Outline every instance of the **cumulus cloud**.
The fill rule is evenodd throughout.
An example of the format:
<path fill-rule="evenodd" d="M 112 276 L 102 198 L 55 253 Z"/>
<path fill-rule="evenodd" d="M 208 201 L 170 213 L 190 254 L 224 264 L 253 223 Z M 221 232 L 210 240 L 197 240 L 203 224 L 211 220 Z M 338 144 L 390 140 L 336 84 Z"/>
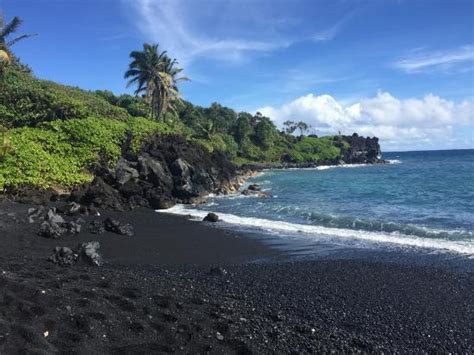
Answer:
<path fill-rule="evenodd" d="M 427 70 L 440 69 L 449 69 L 456 65 L 467 64 L 472 68 L 474 61 L 474 46 L 470 45 L 465 46 L 447 51 L 425 52 L 416 51 L 412 56 L 398 60 L 394 64 L 395 67 L 409 73 L 414 73 Z"/>
<path fill-rule="evenodd" d="M 379 92 L 375 97 L 363 99 L 351 105 L 344 105 L 329 95 L 318 95 L 311 94 L 298 98 L 280 107 L 273 107 L 269 106 L 260 108 L 256 110 L 273 119 L 280 127 L 285 120 L 301 120 L 309 123 L 318 134 L 334 134 L 340 131 L 344 134 L 350 134 L 356 132 L 362 135 L 377 136 L 381 139 L 386 149 L 420 148 L 426 147 L 440 139 L 452 138 L 455 127 L 474 127 L 474 105 L 472 101 L 455 102 L 430 94 L 422 98 L 399 99 L 387 92 Z"/>

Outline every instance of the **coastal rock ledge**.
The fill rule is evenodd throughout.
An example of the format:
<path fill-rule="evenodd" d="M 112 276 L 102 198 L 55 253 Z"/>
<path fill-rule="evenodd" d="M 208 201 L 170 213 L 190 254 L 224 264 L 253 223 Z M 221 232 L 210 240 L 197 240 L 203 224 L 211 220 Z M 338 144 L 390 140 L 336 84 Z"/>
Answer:
<path fill-rule="evenodd" d="M 61 196 L 60 200 L 67 199 L 70 203 L 66 214 L 101 209 L 123 211 L 141 207 L 156 209 L 167 209 L 178 203 L 202 203 L 208 193 L 224 194 L 236 192 L 245 179 L 264 169 L 306 168 L 324 165 L 359 164 L 373 164 L 384 163 L 379 145 L 378 138 L 361 137 L 354 133 L 352 136 L 339 136 L 338 147 L 341 153 L 337 159 L 325 161 L 310 161 L 303 163 L 297 163 L 282 157 L 281 163 L 258 163 L 244 164 L 239 167 L 235 166 L 223 153 L 217 151 L 210 153 L 203 147 L 178 135 L 153 136 L 148 138 L 138 150 L 132 148 L 132 136 L 128 137 L 122 148 L 121 157 L 113 168 L 108 165 L 105 158 L 91 171 L 94 176 L 93 182 L 74 189 L 70 194 Z M 44 191 L 33 188 L 24 188 L 8 194 L 9 198 L 19 202 L 38 204 L 46 204 L 59 198 L 55 191 Z M 249 189 L 242 193 L 267 197 L 266 193 L 257 190 Z"/>
<path fill-rule="evenodd" d="M 90 184 L 75 190 L 71 193 L 70 199 L 83 205 L 106 209 L 123 210 L 139 207 L 146 207 L 156 209 L 168 208 L 177 203 L 194 203 L 210 192 L 219 193 L 225 193 L 234 191 L 239 187 L 235 166 L 220 152 L 209 153 L 201 146 L 190 142 L 179 136 L 154 136 L 147 140 L 138 152 L 134 152 L 126 143 L 121 158 L 113 169 L 108 168 L 104 165 L 96 169 L 95 178 Z"/>
<path fill-rule="evenodd" d="M 382 154 L 379 142 L 379 138 L 375 137 L 364 137 L 360 136 L 356 133 L 349 136 L 341 135 L 339 136 L 341 144 L 337 146 L 341 152 L 341 157 L 333 160 L 313 161 L 307 161 L 303 163 L 294 162 L 290 157 L 283 157 L 282 162 L 256 163 L 243 164 L 240 171 L 244 172 L 267 169 L 309 168 L 312 168 L 320 166 L 331 166 L 349 164 L 383 164 L 387 162 L 382 158 Z"/>

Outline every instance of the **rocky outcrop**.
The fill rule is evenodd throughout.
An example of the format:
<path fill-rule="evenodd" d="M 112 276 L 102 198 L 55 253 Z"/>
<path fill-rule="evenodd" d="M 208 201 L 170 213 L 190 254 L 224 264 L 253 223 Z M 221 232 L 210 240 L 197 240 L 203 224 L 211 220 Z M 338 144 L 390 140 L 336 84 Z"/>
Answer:
<path fill-rule="evenodd" d="M 109 169 L 102 167 L 96 171 L 96 177 L 92 183 L 75 191 L 71 195 L 71 200 L 86 206 L 117 210 L 124 210 L 141 206 L 157 209 L 169 208 L 176 203 L 192 203 L 208 193 L 224 193 L 237 190 L 238 186 L 235 167 L 224 155 L 218 152 L 211 154 L 199 145 L 191 143 L 180 136 L 155 136 L 145 142 L 139 152 L 135 153 L 129 148 L 125 147 L 121 158 L 113 169 Z"/>
<path fill-rule="evenodd" d="M 63 266 L 71 266 L 81 261 L 88 265 L 95 266 L 101 266 L 103 262 L 102 261 L 102 257 L 99 252 L 100 247 L 100 243 L 96 241 L 92 241 L 79 244 L 76 248 L 72 249 L 66 247 L 62 247 L 58 246 L 53 250 L 53 254 L 48 258 L 49 261 L 55 264 Z"/>
<path fill-rule="evenodd" d="M 146 207 L 156 209 L 166 209 L 177 203 L 195 203 L 202 202 L 204 196 L 210 193 L 223 193 L 236 192 L 244 180 L 244 176 L 249 177 L 257 171 L 264 169 L 310 168 L 325 165 L 356 164 L 366 163 L 370 164 L 383 163 L 378 138 L 365 138 L 354 134 L 350 136 L 339 136 L 336 143 L 341 151 L 341 157 L 328 161 L 298 163 L 292 162 L 289 156 L 278 163 L 255 163 L 243 165 L 237 170 L 224 154 L 219 152 L 210 153 L 201 146 L 191 142 L 180 136 L 153 136 L 146 140 L 138 152 L 130 148 L 130 136 L 124 145 L 121 157 L 113 168 L 108 167 L 105 158 L 93 171 L 95 178 L 91 183 L 76 189 L 69 195 L 69 204 L 64 204 L 65 192 L 23 189 L 9 194 L 9 198 L 21 202 L 37 204 L 46 204 L 52 201 L 64 203 L 56 204 L 60 213 L 70 216 L 81 214 L 97 214 L 97 208 L 122 211 L 139 207 Z M 257 195 L 264 197 L 266 193 L 248 188 L 243 193 L 247 195 Z M 60 233 L 45 225 L 43 234 L 53 236 Z"/>
<path fill-rule="evenodd" d="M 104 222 L 104 229 L 107 231 L 121 235 L 123 235 L 131 237 L 134 235 L 133 228 L 134 227 L 129 224 L 125 223 L 122 223 L 116 220 L 109 218 L 107 218 Z"/>
<path fill-rule="evenodd" d="M 300 163 L 292 162 L 289 156 L 283 157 L 282 162 L 258 163 L 243 164 L 240 168 L 240 173 L 245 174 L 249 172 L 257 170 L 272 169 L 308 168 L 314 168 L 320 166 L 351 164 L 371 164 L 386 163 L 382 158 L 382 153 L 380 147 L 378 137 L 361 137 L 355 133 L 351 136 L 339 136 L 340 138 L 336 145 L 341 149 L 341 155 L 338 159 L 320 161 L 316 162 L 311 161 Z"/>
<path fill-rule="evenodd" d="M 77 221 L 66 221 L 62 216 L 57 213 L 56 208 L 54 208 L 47 210 L 41 206 L 38 208 L 30 208 L 28 211 L 28 219 L 29 223 L 34 223 L 39 220 L 40 226 L 38 234 L 43 237 L 53 239 L 59 239 L 63 235 L 67 233 L 70 234 L 76 234 L 80 233 L 82 227 L 81 225 L 84 221 L 80 217 L 75 220 Z"/>
<path fill-rule="evenodd" d="M 372 164 L 384 162 L 382 159 L 382 154 L 379 143 L 379 139 L 376 137 L 362 137 L 357 135 L 355 132 L 352 136 L 341 136 L 349 144 L 349 148 L 342 148 L 341 151 L 343 155 L 343 161 L 347 164 Z"/>

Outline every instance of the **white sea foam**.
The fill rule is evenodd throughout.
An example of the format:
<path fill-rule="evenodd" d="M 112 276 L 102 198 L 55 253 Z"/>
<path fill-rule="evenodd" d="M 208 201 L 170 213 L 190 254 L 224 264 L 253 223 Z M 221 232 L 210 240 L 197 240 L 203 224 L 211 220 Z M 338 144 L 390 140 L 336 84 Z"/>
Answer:
<path fill-rule="evenodd" d="M 401 162 L 401 160 L 395 159 L 390 159 L 388 160 L 387 160 L 389 164 L 400 164 Z"/>
<path fill-rule="evenodd" d="M 284 170 L 325 170 L 337 168 L 356 168 L 373 166 L 373 164 L 342 164 L 338 165 L 325 165 L 313 167 L 301 168 L 290 168 Z"/>
<path fill-rule="evenodd" d="M 473 257 L 474 255 L 474 242 L 470 241 L 462 240 L 455 241 L 451 240 L 430 238 L 423 238 L 411 235 L 406 235 L 396 232 L 389 233 L 347 229 L 343 228 L 332 228 L 320 226 L 299 224 L 251 217 L 242 217 L 231 214 L 219 213 L 219 217 L 222 222 L 231 225 L 260 230 L 275 234 L 281 234 L 296 235 L 323 241 L 334 239 L 345 241 L 358 241 L 379 244 L 387 244 L 439 250 L 467 255 Z M 177 205 L 169 209 L 156 211 L 161 212 L 182 215 L 188 215 L 197 220 L 201 220 L 207 215 L 208 211 L 193 209 L 183 205 Z"/>

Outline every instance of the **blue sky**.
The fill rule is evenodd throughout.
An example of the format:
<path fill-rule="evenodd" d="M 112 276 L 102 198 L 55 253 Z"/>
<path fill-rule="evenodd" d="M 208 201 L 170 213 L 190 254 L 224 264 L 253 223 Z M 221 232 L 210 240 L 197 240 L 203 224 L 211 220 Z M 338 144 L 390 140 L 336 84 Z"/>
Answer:
<path fill-rule="evenodd" d="M 351 1 L 281 0 L 0 0 L 0 7 L 8 20 L 16 14 L 25 20 L 21 33 L 39 33 L 36 38 L 17 44 L 14 51 L 34 69 L 37 76 L 89 89 L 110 89 L 118 94 L 127 91 L 123 77 L 131 50 L 140 48 L 143 42 L 157 42 L 179 61 L 192 81 L 182 86 L 184 97 L 195 104 L 206 105 L 216 101 L 239 110 L 260 111 L 269 116 L 278 124 L 287 119 L 307 121 L 318 134 L 359 132 L 363 134 L 380 136 L 384 150 L 474 148 L 474 2 L 469 0 L 420 1 L 396 0 Z"/>

